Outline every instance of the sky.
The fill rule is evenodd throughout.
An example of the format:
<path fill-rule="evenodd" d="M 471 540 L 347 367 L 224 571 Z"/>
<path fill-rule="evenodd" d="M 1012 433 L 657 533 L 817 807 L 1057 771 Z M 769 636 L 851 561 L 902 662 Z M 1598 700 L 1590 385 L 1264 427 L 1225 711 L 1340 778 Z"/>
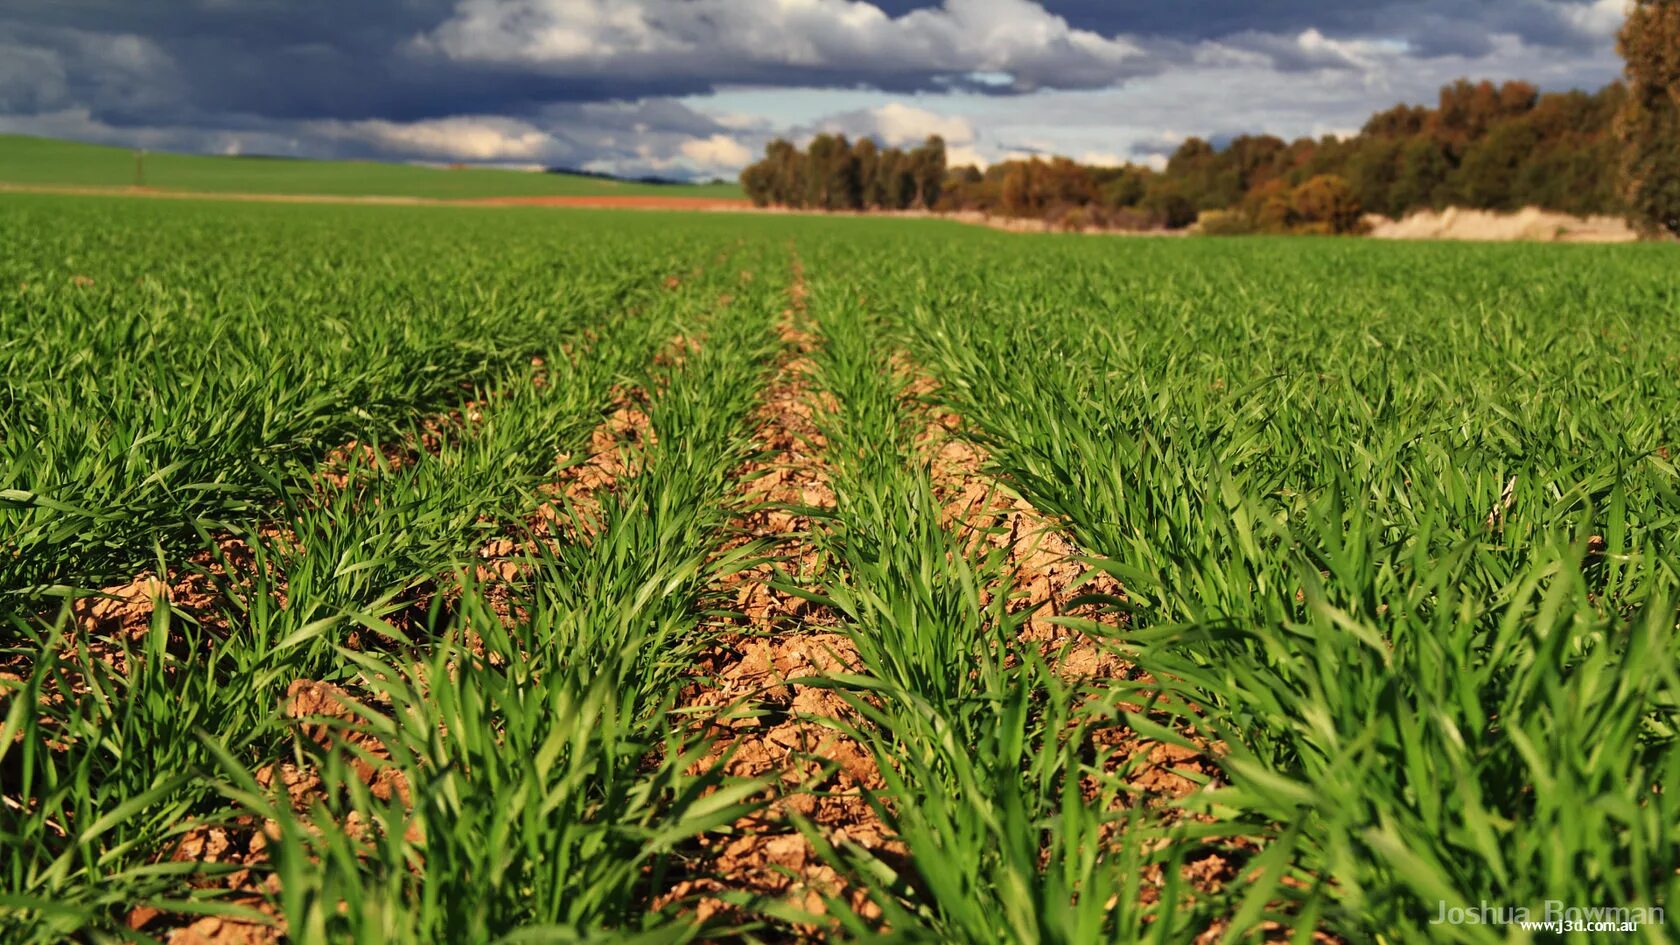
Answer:
<path fill-rule="evenodd" d="M 820 0 L 7 0 L 0 9 L 0 130 L 163 150 L 561 167 L 677 178 L 733 177 L 776 136 L 801 141 L 825 129 L 901 146 L 941 133 L 954 163 L 985 163 L 1033 153 L 1060 153 L 1091 163 L 1159 163 L 1188 135 L 1220 140 L 1249 131 L 1295 136 L 1353 133 L 1371 113 L 1399 102 L 1433 102 L 1440 86 L 1457 78 L 1528 79 L 1544 89 L 1599 88 L 1619 73 L 1614 41 L 1626 0 Z"/>

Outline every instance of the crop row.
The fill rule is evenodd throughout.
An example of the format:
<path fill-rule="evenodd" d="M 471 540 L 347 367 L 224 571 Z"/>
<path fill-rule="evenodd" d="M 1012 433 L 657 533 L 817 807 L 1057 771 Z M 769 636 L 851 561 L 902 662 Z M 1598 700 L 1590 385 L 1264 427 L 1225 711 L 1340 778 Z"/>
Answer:
<path fill-rule="evenodd" d="M 1672 453 L 1680 439 L 1674 295 L 1649 256 L 1428 247 L 1409 252 L 1249 243 L 1197 260 L 1199 249 L 1126 253 L 1121 263 L 1065 242 L 1002 259 L 912 256 L 885 248 L 852 264 L 879 274 L 880 309 L 896 313 L 904 344 L 939 378 L 942 401 L 965 417 L 1005 483 L 1068 528 L 1092 565 L 1125 587 L 1111 603 L 1127 622 L 1113 642 L 1178 704 L 1179 727 L 1219 746 L 1224 787 L 1189 801 L 1228 832 L 1260 845 L 1232 925 L 1268 918 L 1296 928 L 1319 924 L 1348 940 L 1501 940 L 1516 929 L 1424 924 L 1443 909 L 1499 903 L 1541 912 L 1543 902 L 1659 906 L 1680 891 L 1680 814 L 1671 789 L 1680 773 L 1676 623 L 1680 494 Z"/>
<path fill-rule="evenodd" d="M 1197 243 L 1026 238 L 904 221 L 727 220 L 378 208 L 136 206 L 44 199 L 6 206 L 5 304 L 0 585 L 7 603 L 0 752 L 0 937 L 32 942 L 228 932 L 268 941 L 684 940 L 697 936 L 1000 943 L 1212 940 L 1505 941 L 1516 929 L 1428 925 L 1439 909 L 1489 904 L 1664 905 L 1680 884 L 1676 643 L 1680 297 L 1663 277 L 1667 249 L 1397 247 L 1284 241 Z"/>

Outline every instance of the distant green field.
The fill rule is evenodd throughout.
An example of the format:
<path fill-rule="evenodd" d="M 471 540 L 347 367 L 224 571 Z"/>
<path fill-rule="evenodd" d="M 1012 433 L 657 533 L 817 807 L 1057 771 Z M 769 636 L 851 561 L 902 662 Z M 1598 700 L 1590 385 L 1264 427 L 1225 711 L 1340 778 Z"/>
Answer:
<path fill-rule="evenodd" d="M 143 158 L 143 184 L 151 188 L 182 191 L 413 197 L 443 199 L 536 196 L 643 195 L 729 198 L 742 196 L 738 184 L 665 185 L 610 181 L 577 175 L 533 173 L 490 169 L 449 169 L 379 162 L 301 160 L 288 158 L 204 156 L 149 152 Z M 124 187 L 136 184 L 136 155 L 129 149 L 26 136 L 0 135 L 0 183 L 57 186 Z"/>

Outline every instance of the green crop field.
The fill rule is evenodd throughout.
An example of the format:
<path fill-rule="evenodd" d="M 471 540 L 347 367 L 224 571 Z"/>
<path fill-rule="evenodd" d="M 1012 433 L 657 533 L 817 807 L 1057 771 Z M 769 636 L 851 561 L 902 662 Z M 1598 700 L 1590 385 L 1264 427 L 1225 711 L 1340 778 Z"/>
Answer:
<path fill-rule="evenodd" d="M 202 156 L 147 151 L 142 159 L 143 186 L 164 191 L 300 195 L 403 197 L 450 200 L 506 197 L 579 196 L 656 196 L 741 198 L 740 187 L 735 182 L 692 185 L 650 184 L 594 178 L 575 174 L 552 174 L 477 168 L 451 169 L 390 163 L 310 160 L 268 157 Z M 125 188 L 136 184 L 136 155 L 131 149 L 14 135 L 0 135 L 0 185 Z"/>
<path fill-rule="evenodd" d="M 1468 943 L 1675 939 L 1661 911 L 1680 899 L 1680 247 L 1398 244 L 1328 239 L 1149 240 L 1006 234 L 944 222 L 423 207 L 299 206 L 7 195 L 0 207 L 0 942 L 383 942 Z M 1522 929 L 1521 918 L 1612 924 L 1576 936 Z"/>

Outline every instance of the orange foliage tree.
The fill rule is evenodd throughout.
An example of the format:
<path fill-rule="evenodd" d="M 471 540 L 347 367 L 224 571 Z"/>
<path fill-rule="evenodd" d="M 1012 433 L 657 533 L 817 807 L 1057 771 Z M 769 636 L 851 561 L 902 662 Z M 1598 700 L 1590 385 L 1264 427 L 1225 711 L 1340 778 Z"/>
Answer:
<path fill-rule="evenodd" d="M 1358 197 L 1347 181 L 1337 175 L 1321 174 L 1308 180 L 1297 187 L 1291 196 L 1291 207 L 1298 231 L 1343 234 L 1358 232 L 1362 211 Z"/>
<path fill-rule="evenodd" d="M 1626 61 L 1627 92 L 1616 120 L 1617 136 L 1622 146 L 1624 193 L 1631 214 L 1645 225 L 1680 235 L 1680 0 L 1639 0 L 1619 36 L 1619 48 Z"/>

